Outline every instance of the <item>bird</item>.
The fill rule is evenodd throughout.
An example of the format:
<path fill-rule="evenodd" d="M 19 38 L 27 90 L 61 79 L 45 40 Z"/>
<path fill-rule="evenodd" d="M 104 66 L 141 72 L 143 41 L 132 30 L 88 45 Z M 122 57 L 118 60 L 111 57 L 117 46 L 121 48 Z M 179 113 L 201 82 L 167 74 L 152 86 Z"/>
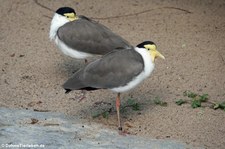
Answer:
<path fill-rule="evenodd" d="M 59 49 L 66 55 L 78 59 L 85 59 L 92 56 L 97 55 L 104 55 L 114 50 L 126 49 L 130 49 L 132 47 L 130 43 L 117 34 L 112 32 L 109 28 L 85 16 L 80 15 L 78 16 L 73 8 L 69 7 L 61 7 L 57 9 L 52 19 L 50 27 L 49 36 L 50 40 L 54 40 Z"/>
<path fill-rule="evenodd" d="M 134 88 L 139 84 L 145 79 L 150 76 L 155 66 L 155 59 L 158 57 L 165 59 L 165 58 L 161 53 L 157 51 L 156 44 L 151 41 L 145 41 L 130 49 L 126 49 L 117 51 L 113 51 L 109 53 L 81 68 L 70 78 L 62 85 L 68 94 L 71 90 L 86 90 L 88 91 L 102 89 L 108 89 L 116 93 L 117 93 L 116 102 L 116 107 L 118 123 L 118 130 L 122 133 L 122 129 L 120 119 L 120 97 L 121 93 L 128 91 Z"/>

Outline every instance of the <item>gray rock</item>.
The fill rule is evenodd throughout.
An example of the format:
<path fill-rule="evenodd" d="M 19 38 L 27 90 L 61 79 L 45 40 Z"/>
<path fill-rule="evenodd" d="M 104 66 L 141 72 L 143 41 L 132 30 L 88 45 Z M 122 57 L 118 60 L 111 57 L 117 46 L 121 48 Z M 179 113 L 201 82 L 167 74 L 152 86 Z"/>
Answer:
<path fill-rule="evenodd" d="M 47 112 L 37 112 L 29 110 L 18 110 L 14 109 L 0 108 L 0 142 L 1 148 L 12 147 L 17 147 L 19 145 L 25 148 L 32 148 L 36 145 L 40 145 L 40 147 L 49 148 L 84 149 L 90 148 L 95 149 L 137 149 L 144 149 L 148 148 L 159 149 L 177 149 L 192 148 L 185 144 L 180 142 L 168 140 L 161 140 L 146 138 L 139 137 L 130 135 L 124 136 L 119 135 L 117 131 L 107 129 L 100 125 L 96 124 L 92 124 L 84 123 L 76 117 L 67 116 L 63 114 L 59 113 Z"/>

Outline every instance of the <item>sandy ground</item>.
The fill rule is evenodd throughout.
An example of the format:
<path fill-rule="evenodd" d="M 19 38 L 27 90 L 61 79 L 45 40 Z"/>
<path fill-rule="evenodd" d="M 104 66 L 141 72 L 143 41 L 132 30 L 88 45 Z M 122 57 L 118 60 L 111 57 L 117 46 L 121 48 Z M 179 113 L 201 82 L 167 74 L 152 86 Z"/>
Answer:
<path fill-rule="evenodd" d="M 201 0 L 197 1 L 193 0 L 188 1 L 182 0 L 155 1 L 151 0 L 132 0 L 128 1 L 116 0 L 112 1 L 98 0 L 91 1 L 87 0 L 48 1 L 42 0 L 1 0 L 0 11 L 1 22 L 0 23 L 0 46 L 1 50 L 0 57 L 0 106 L 4 107 L 55 111 L 65 113 L 69 115 L 76 115 L 87 121 L 103 124 L 112 129 L 117 129 L 117 122 L 115 110 L 115 94 L 107 90 L 101 90 L 87 93 L 86 99 L 80 102 L 74 99 L 82 94 L 78 91 L 74 91 L 69 94 L 65 94 L 61 86 L 65 80 L 72 75 L 73 72 L 84 65 L 84 61 L 80 60 L 75 60 L 60 53 L 54 44 L 49 41 L 48 35 L 51 18 L 56 9 L 62 6 L 70 6 L 76 9 L 77 13 L 90 17 L 107 26 L 135 45 L 145 40 L 153 40 L 158 46 L 158 50 L 166 57 L 165 61 L 161 60 L 157 60 L 155 70 L 151 77 L 134 90 L 128 93 L 122 95 L 124 102 L 131 98 L 135 99 L 139 102 L 144 104 L 143 109 L 138 112 L 132 110 L 122 113 L 122 117 L 123 123 L 129 124 L 126 129 L 132 134 L 154 138 L 179 140 L 195 146 L 202 146 L 206 148 L 217 148 L 221 149 L 225 147 L 225 115 L 224 111 L 220 110 L 215 111 L 209 108 L 192 109 L 189 105 L 177 106 L 174 102 L 178 99 L 183 98 L 183 91 L 190 90 L 200 94 L 205 93 L 209 94 L 212 101 L 221 101 L 225 100 L 225 19 L 225 1 L 221 0 Z M 92 114 L 102 108 L 109 106 L 114 108 L 108 119 L 100 117 L 93 119 Z M 168 103 L 168 107 L 163 107 L 156 105 L 151 101 L 157 97 Z M 94 58 L 88 60 L 91 62 Z"/>

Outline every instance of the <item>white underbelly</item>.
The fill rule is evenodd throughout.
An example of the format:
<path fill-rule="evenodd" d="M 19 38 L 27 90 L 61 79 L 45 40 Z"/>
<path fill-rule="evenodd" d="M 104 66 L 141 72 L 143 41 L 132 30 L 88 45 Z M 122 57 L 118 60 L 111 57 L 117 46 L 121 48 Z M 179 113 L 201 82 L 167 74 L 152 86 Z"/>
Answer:
<path fill-rule="evenodd" d="M 86 52 L 81 52 L 75 49 L 73 49 L 64 44 L 57 36 L 55 39 L 56 46 L 57 45 L 59 48 L 64 54 L 73 58 L 80 59 L 85 59 L 85 58 L 93 56 L 93 54 L 85 53 Z"/>
<path fill-rule="evenodd" d="M 115 92 L 121 93 L 124 92 L 128 91 L 134 88 L 138 85 L 145 79 L 150 75 L 154 68 L 154 65 L 151 70 L 150 71 L 150 72 L 145 73 L 147 72 L 143 71 L 131 81 L 124 86 L 116 87 L 109 90 L 111 90 Z"/>

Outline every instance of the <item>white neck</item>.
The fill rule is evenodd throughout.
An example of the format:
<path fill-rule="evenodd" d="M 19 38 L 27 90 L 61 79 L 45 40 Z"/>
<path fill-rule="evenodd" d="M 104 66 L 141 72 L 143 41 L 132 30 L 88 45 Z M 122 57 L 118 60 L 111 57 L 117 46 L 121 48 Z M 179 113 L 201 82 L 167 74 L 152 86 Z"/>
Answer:
<path fill-rule="evenodd" d="M 135 50 L 142 56 L 144 63 L 144 76 L 147 77 L 150 75 L 153 70 L 155 65 L 152 61 L 152 60 L 149 50 L 148 52 L 145 48 L 141 48 L 135 47 Z"/>
<path fill-rule="evenodd" d="M 55 13 L 51 22 L 50 30 L 49 34 L 49 38 L 52 40 L 55 39 L 58 29 L 62 26 L 68 22 L 70 21 L 65 17 L 56 13 Z"/>

